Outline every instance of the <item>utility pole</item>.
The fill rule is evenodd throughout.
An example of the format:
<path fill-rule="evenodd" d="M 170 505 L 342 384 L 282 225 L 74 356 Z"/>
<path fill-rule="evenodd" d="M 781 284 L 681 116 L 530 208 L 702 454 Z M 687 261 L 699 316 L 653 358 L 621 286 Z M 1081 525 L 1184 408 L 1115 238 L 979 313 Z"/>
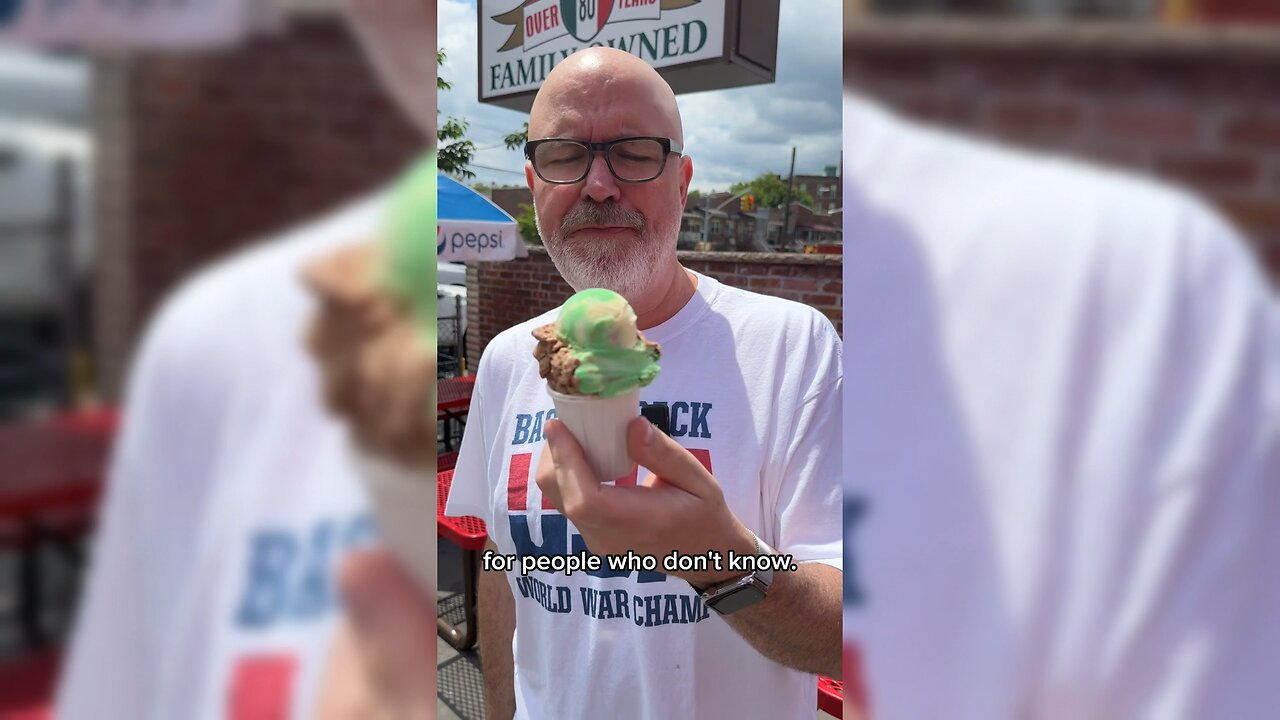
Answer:
<path fill-rule="evenodd" d="M 788 244 L 784 242 L 787 237 L 789 229 L 789 215 L 794 177 L 794 173 L 796 150 L 794 145 L 792 151 L 790 168 L 788 180 L 787 193 L 784 199 L 784 221 L 780 233 L 780 244 L 785 250 Z"/>

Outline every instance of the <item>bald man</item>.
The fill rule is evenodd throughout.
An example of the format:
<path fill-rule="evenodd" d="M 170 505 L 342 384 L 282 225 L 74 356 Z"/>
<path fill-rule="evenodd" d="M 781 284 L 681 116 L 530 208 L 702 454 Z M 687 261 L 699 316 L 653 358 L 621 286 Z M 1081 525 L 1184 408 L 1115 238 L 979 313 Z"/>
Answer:
<path fill-rule="evenodd" d="M 807 306 L 730 287 L 680 266 L 675 249 L 679 224 L 693 171 L 674 94 L 657 72 L 629 54 L 601 47 L 576 53 L 557 66 L 538 93 L 531 111 L 525 169 L 544 243 L 562 277 L 574 288 L 606 287 L 621 293 L 635 309 L 640 329 L 663 346 L 662 373 L 641 392 L 641 403 L 669 407 L 671 438 L 639 418 L 628 427 L 628 452 L 647 474 L 604 485 L 555 413 L 534 359 L 531 329 L 555 319 L 555 309 L 500 333 L 485 349 L 446 514 L 480 516 L 488 522 L 491 551 L 523 558 L 581 553 L 651 556 L 659 560 L 658 571 L 483 573 L 480 583 L 480 634 L 489 718 L 813 718 L 815 711 L 815 672 L 839 677 L 841 558 L 840 471 L 841 341 L 828 320 Z M 723 566 L 662 573 L 663 558 L 713 556 L 791 556 L 785 571 L 751 572 Z"/>

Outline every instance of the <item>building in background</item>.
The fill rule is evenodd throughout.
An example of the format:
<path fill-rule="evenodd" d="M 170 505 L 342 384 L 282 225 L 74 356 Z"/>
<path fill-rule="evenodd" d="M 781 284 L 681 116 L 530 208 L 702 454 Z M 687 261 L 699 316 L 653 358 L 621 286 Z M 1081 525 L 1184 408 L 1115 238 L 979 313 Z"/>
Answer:
<path fill-rule="evenodd" d="M 845 83 L 907 115 L 1003 143 L 1102 163 L 1185 187 L 1213 204 L 1248 236 L 1253 248 L 1273 279 L 1280 280 L 1280 18 L 1243 27 L 1210 23 L 1162 24 L 1150 12 L 1143 19 L 1082 23 L 1026 22 L 1019 18 L 1029 12 L 998 18 L 960 20 L 946 17 L 890 18 L 880 15 L 846 23 Z M 1196 6 L 1230 19 L 1232 3 L 1201 0 Z M 896 5 L 896 0 L 880 0 L 873 7 Z"/>
<path fill-rule="evenodd" d="M 422 150 L 423 139 L 385 95 L 344 18 L 331 0 L 301 0 L 285 4 L 279 28 L 226 48 L 202 51 L 99 55 L 93 60 L 91 124 L 98 164 L 96 224 L 99 260 L 96 272 L 94 325 L 98 364 L 106 398 L 114 398 L 138 334 L 166 294 L 190 274 L 214 260 L 388 184 Z"/>
<path fill-rule="evenodd" d="M 813 211 L 820 214 L 830 214 L 840 209 L 842 205 L 843 184 L 838 165 L 825 166 L 823 175 L 796 175 L 794 179 L 794 187 L 805 192 L 815 200 Z"/>

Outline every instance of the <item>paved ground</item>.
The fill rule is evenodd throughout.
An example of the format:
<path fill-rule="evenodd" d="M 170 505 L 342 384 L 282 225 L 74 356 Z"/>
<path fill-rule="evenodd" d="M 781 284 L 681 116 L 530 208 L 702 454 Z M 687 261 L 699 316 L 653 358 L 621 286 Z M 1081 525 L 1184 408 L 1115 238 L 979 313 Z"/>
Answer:
<path fill-rule="evenodd" d="M 438 639 L 438 704 L 439 720 L 484 720 L 483 680 L 477 651 L 473 650 L 460 653 L 442 639 Z M 461 551 L 449 542 L 441 541 L 438 545 L 438 613 L 456 624 L 461 624 L 463 616 L 462 602 Z"/>

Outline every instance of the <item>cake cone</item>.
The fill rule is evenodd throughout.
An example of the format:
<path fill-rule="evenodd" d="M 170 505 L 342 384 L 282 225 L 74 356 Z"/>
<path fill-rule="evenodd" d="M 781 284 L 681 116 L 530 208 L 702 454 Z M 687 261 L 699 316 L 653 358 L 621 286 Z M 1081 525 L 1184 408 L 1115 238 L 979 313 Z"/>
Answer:
<path fill-rule="evenodd" d="M 638 389 L 612 397 L 564 394 L 547 389 L 555 405 L 556 415 L 568 428 L 576 438 L 599 480 L 603 482 L 612 481 L 630 475 L 635 464 L 627 452 L 626 431 L 628 423 L 639 414 Z"/>

